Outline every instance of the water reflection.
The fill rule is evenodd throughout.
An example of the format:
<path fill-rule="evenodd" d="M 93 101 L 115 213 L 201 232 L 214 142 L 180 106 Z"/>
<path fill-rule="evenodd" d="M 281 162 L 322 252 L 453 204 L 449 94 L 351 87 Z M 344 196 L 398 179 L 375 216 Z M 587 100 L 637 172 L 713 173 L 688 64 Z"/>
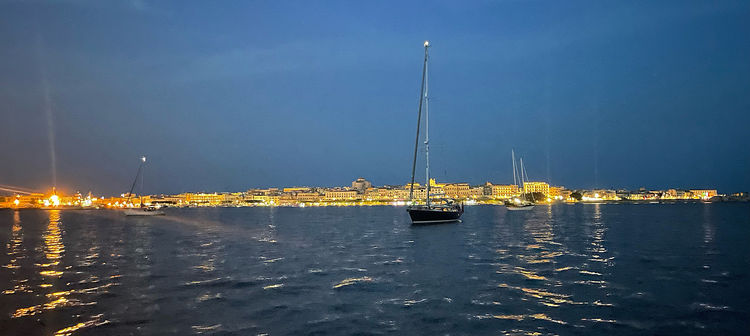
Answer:
<path fill-rule="evenodd" d="M 277 238 L 276 227 L 276 218 L 277 207 L 268 207 L 268 223 L 264 229 L 260 233 L 256 240 L 262 242 L 277 243 L 276 236 Z"/>
<path fill-rule="evenodd" d="M 131 237 L 131 245 L 132 251 L 130 252 L 134 259 L 135 266 L 138 271 L 138 278 L 149 278 L 151 275 L 152 258 L 151 254 L 152 250 L 152 235 L 151 231 L 152 229 L 151 225 L 147 220 L 139 219 L 138 222 L 134 223 L 134 237 Z"/>
<path fill-rule="evenodd" d="M 560 292 L 561 283 L 553 275 L 558 272 L 557 259 L 567 252 L 566 247 L 561 243 L 557 241 L 554 229 L 553 208 L 547 205 L 546 209 L 539 208 L 529 213 L 506 212 L 506 225 L 517 225 L 521 222 L 522 231 L 518 232 L 520 240 L 517 244 L 509 244 L 508 248 L 498 248 L 496 252 L 501 262 L 497 264 L 500 268 L 495 272 L 500 275 L 500 283 L 496 286 L 502 290 L 500 299 L 492 303 L 496 306 L 505 307 L 500 313 L 480 315 L 480 319 L 490 317 L 494 319 L 517 321 L 518 322 L 540 320 L 558 324 L 567 324 L 562 318 L 556 317 L 557 313 L 541 307 L 559 307 L 564 304 L 579 304 L 571 299 L 571 295 Z M 538 306 L 534 308 L 528 307 L 524 309 L 519 305 L 512 309 L 508 308 L 508 303 L 517 301 L 524 302 L 533 302 Z M 519 334 L 529 334 L 537 331 L 515 329 Z"/>
<path fill-rule="evenodd" d="M 110 293 L 113 287 L 118 285 L 119 272 L 115 269 L 113 274 L 111 269 L 118 263 L 114 262 L 110 263 L 102 254 L 103 245 L 98 234 L 100 227 L 92 223 L 92 217 L 77 217 L 76 225 L 67 225 L 64 234 L 69 234 L 79 239 L 67 239 L 67 251 L 65 259 L 70 266 L 67 266 L 63 277 L 66 281 L 67 290 L 48 294 L 49 297 L 66 295 L 71 305 L 83 307 L 80 311 L 85 313 L 76 315 L 74 319 L 66 326 L 57 331 L 54 335 L 72 335 L 83 329 L 104 325 L 110 323 L 100 311 L 98 298 Z"/>
<path fill-rule="evenodd" d="M 522 327 L 541 320 L 556 324 L 570 324 L 578 327 L 583 322 L 594 323 L 614 321 L 591 315 L 591 307 L 613 306 L 604 302 L 608 296 L 607 292 L 600 290 L 608 286 L 606 280 L 607 268 L 613 266 L 614 258 L 610 256 L 606 246 L 606 227 L 602 214 L 602 205 L 594 204 L 583 209 L 585 214 L 573 229 L 582 231 L 581 240 L 569 240 L 571 232 L 561 231 L 565 238 L 560 239 L 557 230 L 566 230 L 559 227 L 556 222 L 563 212 L 582 208 L 562 208 L 553 206 L 539 207 L 528 213 L 504 212 L 506 228 L 499 232 L 512 230 L 499 239 L 500 247 L 496 249 L 496 272 L 499 276 L 497 286 L 500 290 L 499 298 L 490 303 L 475 300 L 474 303 L 491 307 L 493 313 L 476 316 L 480 319 L 488 318 L 515 321 Z M 544 328 L 537 326 L 535 330 L 513 329 L 521 334 L 535 333 Z M 519 226 L 523 229 L 515 231 L 511 228 Z M 590 288 L 581 292 L 581 285 Z"/>
<path fill-rule="evenodd" d="M 560 286 L 559 280 L 552 280 L 548 277 L 554 274 L 556 267 L 555 259 L 563 255 L 565 251 L 565 246 L 555 240 L 555 234 L 552 226 L 553 220 L 551 213 L 552 209 L 548 205 L 543 217 L 542 213 L 536 213 L 524 223 L 524 231 L 526 235 L 524 250 L 518 257 L 524 262 L 513 270 L 529 280 L 540 280 L 530 282 L 525 286 L 516 287 L 512 286 L 505 287 L 521 291 L 526 297 L 536 301 L 543 306 L 556 307 L 564 303 L 574 303 L 568 299 L 569 295 L 557 293 L 555 289 Z"/>
<path fill-rule="evenodd" d="M 283 281 L 288 277 L 285 275 L 278 276 L 276 270 L 279 266 L 277 263 L 285 258 L 279 256 L 279 252 L 277 248 L 270 247 L 262 250 L 262 254 L 257 257 L 265 267 L 262 268 L 263 274 L 256 279 L 268 282 L 269 283 L 261 287 L 265 290 L 281 288 L 285 285 Z M 278 211 L 276 207 L 268 207 L 268 221 L 267 223 L 256 239 L 260 242 L 275 244 L 277 243 L 277 221 L 276 216 Z"/>
<path fill-rule="evenodd" d="M 13 282 L 13 287 L 9 289 L 4 290 L 3 294 L 8 295 L 20 292 L 30 292 L 28 283 L 28 279 L 19 279 L 18 273 L 21 266 L 21 260 L 26 258 L 26 253 L 23 247 L 23 230 L 21 224 L 20 215 L 19 211 L 13 211 L 13 223 L 11 229 L 11 237 L 10 241 L 7 245 L 7 254 L 9 258 L 9 263 L 3 267 L 11 270 Z"/>
<path fill-rule="evenodd" d="M 703 235 L 703 247 L 708 250 L 712 244 L 714 239 L 715 233 L 715 229 L 713 224 L 713 220 L 711 217 L 711 207 L 707 205 L 703 207 L 703 219 L 702 223 Z"/>
<path fill-rule="evenodd" d="M 16 300 L 27 305 L 16 309 L 9 318 L 25 321 L 21 323 L 29 323 L 28 317 L 42 314 L 37 319 L 41 325 L 50 324 L 64 326 L 56 331 L 48 330 L 55 335 L 70 335 L 81 329 L 110 323 L 100 314 L 90 315 L 86 314 L 56 315 L 43 314 L 47 311 L 53 311 L 73 307 L 88 307 L 97 305 L 94 296 L 105 292 L 113 283 L 103 284 L 95 275 L 84 269 L 93 265 L 98 253 L 82 255 L 73 252 L 71 256 L 66 256 L 65 232 L 61 218 L 62 214 L 60 210 L 51 210 L 44 212 L 49 216 L 41 236 L 41 246 L 33 250 L 37 261 L 32 265 L 15 263 L 13 281 L 23 285 L 15 287 L 13 291 L 6 291 L 5 294 L 22 293 L 27 295 Z M 15 214 L 10 253 L 23 253 L 21 242 L 23 237 L 20 218 Z M 78 239 L 73 246 L 74 251 L 91 250 L 88 245 L 93 245 L 94 252 L 98 248 L 93 239 Z M 87 312 L 91 312 L 91 308 L 83 308 Z"/>
<path fill-rule="evenodd" d="M 45 232 L 43 237 L 44 241 L 44 252 L 47 262 L 43 264 L 37 264 L 40 268 L 40 275 L 47 277 L 56 278 L 63 274 L 59 266 L 62 255 L 65 251 L 65 247 L 63 243 L 60 225 L 60 210 L 49 210 L 49 220 L 46 232 Z"/>
<path fill-rule="evenodd" d="M 57 291 L 44 295 L 49 301 L 42 304 L 17 309 L 12 315 L 13 318 L 36 315 L 45 310 L 50 310 L 66 306 L 70 303 L 67 297 L 70 292 L 63 290 L 56 290 L 62 288 L 52 288 L 59 284 L 57 280 L 63 273 L 60 261 L 65 250 L 60 225 L 60 210 L 48 210 L 49 218 L 47 227 L 42 236 L 43 242 L 42 251 L 44 255 L 44 262 L 35 264 L 39 269 L 38 273 L 42 276 L 43 283 L 38 286 L 43 289 L 50 288 Z M 44 294 L 41 290 L 38 294 Z"/>
<path fill-rule="evenodd" d="M 223 242 L 215 232 L 210 232 L 197 233 L 197 247 L 188 252 L 187 256 L 193 259 L 192 273 L 199 278 L 198 282 L 203 283 L 208 283 L 222 280 L 221 273 L 221 267 L 225 262 L 224 251 L 225 247 Z M 195 300 L 198 303 L 216 300 L 222 300 L 224 296 L 223 292 L 214 288 L 208 287 L 203 291 L 198 291 Z"/>
<path fill-rule="evenodd" d="M 702 238 L 701 247 L 703 251 L 702 261 L 703 265 L 702 268 L 709 273 L 701 281 L 705 284 L 717 284 L 720 277 L 713 276 L 710 274 L 716 270 L 711 270 L 712 266 L 715 262 L 718 253 L 716 247 L 713 242 L 715 238 L 715 231 L 714 220 L 711 215 L 711 206 L 706 204 L 703 208 L 703 216 L 701 225 L 702 231 Z"/>
<path fill-rule="evenodd" d="M 589 225 L 587 225 L 587 236 L 591 238 L 590 245 L 586 248 L 587 256 L 587 261 L 594 263 L 594 264 L 587 263 L 583 264 L 579 273 L 594 278 L 592 279 L 582 280 L 578 283 L 598 285 L 606 288 L 607 282 L 599 279 L 602 275 L 603 270 L 612 265 L 614 257 L 608 256 L 608 252 L 605 243 L 605 234 L 607 229 L 602 219 L 601 204 L 597 203 L 593 205 L 593 218 Z"/>

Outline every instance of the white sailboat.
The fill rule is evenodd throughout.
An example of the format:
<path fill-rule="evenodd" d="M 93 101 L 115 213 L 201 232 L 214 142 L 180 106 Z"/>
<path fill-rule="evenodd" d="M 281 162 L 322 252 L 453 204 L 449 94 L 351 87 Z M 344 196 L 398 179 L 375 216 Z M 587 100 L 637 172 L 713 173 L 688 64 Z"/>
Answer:
<path fill-rule="evenodd" d="M 138 208 L 129 208 L 124 210 L 124 214 L 127 216 L 152 216 L 165 215 L 165 213 L 157 208 L 152 206 L 146 207 L 144 205 L 141 196 L 140 207 Z M 137 182 L 138 178 L 141 174 L 147 158 L 143 156 L 136 175 L 130 190 L 128 194 L 128 198 L 126 204 L 129 203 L 131 197 L 132 197 L 135 186 Z M 143 192 L 141 189 L 141 193 Z"/>
<path fill-rule="evenodd" d="M 525 179 L 526 175 L 524 167 L 522 157 L 520 160 L 520 168 L 518 171 L 517 169 L 514 151 L 512 149 L 513 176 L 514 180 L 514 184 L 518 185 L 520 190 L 522 190 L 520 197 L 515 197 L 505 202 L 507 210 L 515 211 L 520 210 L 530 210 L 534 208 L 534 203 L 528 200 L 526 194 L 523 190 L 524 190 Z"/>

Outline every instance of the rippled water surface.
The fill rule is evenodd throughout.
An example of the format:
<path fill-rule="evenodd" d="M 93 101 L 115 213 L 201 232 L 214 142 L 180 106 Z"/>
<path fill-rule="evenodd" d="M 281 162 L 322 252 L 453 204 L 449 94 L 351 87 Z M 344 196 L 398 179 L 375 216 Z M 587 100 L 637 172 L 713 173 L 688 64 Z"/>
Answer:
<path fill-rule="evenodd" d="M 128 218 L 115 211 L 0 211 L 0 333 L 12 335 L 245 334 L 471 334 L 563 335 L 590 334 L 630 335 L 641 334 L 749 335 L 750 329 L 750 208 L 747 204 L 589 205 L 538 206 L 530 212 L 508 212 L 501 206 L 468 206 L 461 224 L 412 227 L 403 207 L 183 209 L 170 210 L 165 217 Z"/>

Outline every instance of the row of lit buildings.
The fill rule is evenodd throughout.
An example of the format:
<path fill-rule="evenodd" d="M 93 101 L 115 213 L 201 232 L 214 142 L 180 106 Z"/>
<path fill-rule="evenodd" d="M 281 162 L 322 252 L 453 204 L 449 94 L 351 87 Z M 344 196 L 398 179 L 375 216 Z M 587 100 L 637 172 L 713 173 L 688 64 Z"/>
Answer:
<path fill-rule="evenodd" d="M 56 207 L 79 208 L 115 208 L 147 206 L 192 207 L 290 206 L 365 205 L 406 204 L 410 199 L 423 200 L 427 197 L 427 186 L 418 184 L 394 185 L 375 187 L 364 178 L 359 178 L 346 187 L 302 187 L 251 189 L 244 192 L 200 193 L 184 193 L 173 195 L 155 195 L 141 196 L 124 194 L 117 197 L 95 197 L 90 194 L 84 196 L 79 193 L 69 196 L 59 195 L 54 191 L 50 194 L 37 194 L 6 196 L 0 196 L 0 208 L 43 208 Z M 510 184 L 495 184 L 488 182 L 481 185 L 471 185 L 467 183 L 437 183 L 433 178 L 430 182 L 430 198 L 449 198 L 472 203 L 495 203 L 523 195 L 533 194 L 536 201 L 547 202 L 651 201 L 672 200 L 708 200 L 719 196 L 714 189 L 689 189 L 647 190 L 643 188 L 636 191 L 599 189 L 589 190 L 570 190 L 560 186 L 552 186 L 545 182 L 526 182 L 521 186 Z"/>
<path fill-rule="evenodd" d="M 719 196 L 716 189 L 678 189 L 656 190 L 648 190 L 643 187 L 636 191 L 624 190 L 608 190 L 604 189 L 586 190 L 580 192 L 580 201 L 662 201 L 677 200 L 702 200 L 706 201 Z"/>

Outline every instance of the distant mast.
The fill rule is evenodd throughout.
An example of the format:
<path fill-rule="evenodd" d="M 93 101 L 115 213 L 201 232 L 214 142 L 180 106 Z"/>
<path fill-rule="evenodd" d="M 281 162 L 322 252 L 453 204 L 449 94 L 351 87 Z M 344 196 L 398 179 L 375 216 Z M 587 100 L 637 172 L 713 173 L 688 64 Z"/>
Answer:
<path fill-rule="evenodd" d="M 422 80 L 419 102 L 418 112 L 417 129 L 414 149 L 413 162 L 410 186 L 409 203 L 411 204 L 413 200 L 413 196 L 415 177 L 416 165 L 419 141 L 422 111 L 423 105 L 426 101 L 427 95 L 426 81 L 427 77 L 428 49 L 430 45 L 429 41 L 424 41 L 424 56 Z M 429 205 L 429 193 L 430 189 L 429 184 L 429 155 L 427 153 L 427 201 Z M 425 143 L 427 146 L 428 137 L 426 137 Z"/>
<path fill-rule="evenodd" d="M 518 186 L 519 184 L 518 180 L 516 163 L 515 158 L 514 150 L 512 148 L 512 162 L 513 174 L 513 178 L 514 184 Z"/>
<path fill-rule="evenodd" d="M 128 197 L 126 203 L 128 203 L 129 202 L 139 177 L 141 174 L 144 165 L 146 161 L 146 158 L 147 157 L 143 156 L 140 158 L 141 162 L 136 175 L 130 190 L 128 194 Z M 142 200 L 141 202 L 141 207 L 142 205 Z M 143 190 L 143 185 L 142 188 Z M 141 192 L 143 191 L 142 189 Z"/>
<path fill-rule="evenodd" d="M 526 197 L 526 168 L 523 167 L 523 158 L 518 159 L 521 161 L 521 190 L 524 190 L 520 193 Z"/>

